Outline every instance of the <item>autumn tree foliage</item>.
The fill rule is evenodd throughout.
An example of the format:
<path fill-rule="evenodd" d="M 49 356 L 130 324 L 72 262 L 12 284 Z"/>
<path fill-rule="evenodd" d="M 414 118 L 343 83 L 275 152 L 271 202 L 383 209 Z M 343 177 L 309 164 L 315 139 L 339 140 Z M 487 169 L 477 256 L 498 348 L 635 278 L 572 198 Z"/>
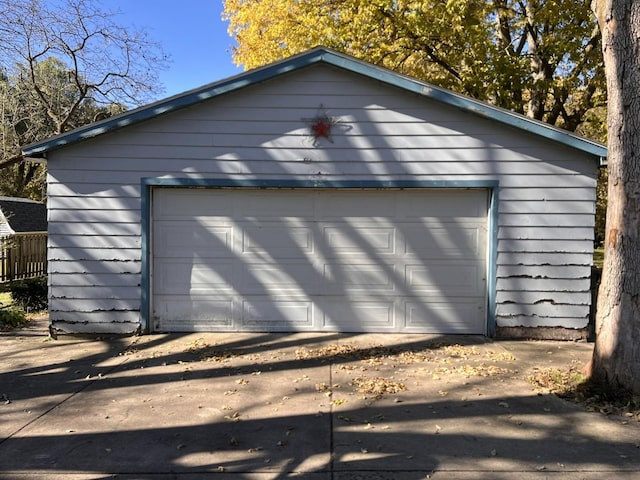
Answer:
<path fill-rule="evenodd" d="M 542 1 L 538 0 L 372 0 L 225 0 L 223 17 L 229 21 L 229 31 L 237 43 L 233 53 L 235 62 L 249 69 L 322 45 L 397 71 L 569 130 L 580 132 L 583 127 L 590 136 L 603 132 L 603 116 L 592 112 L 606 103 L 599 28 L 587 2 L 571 0 Z"/>

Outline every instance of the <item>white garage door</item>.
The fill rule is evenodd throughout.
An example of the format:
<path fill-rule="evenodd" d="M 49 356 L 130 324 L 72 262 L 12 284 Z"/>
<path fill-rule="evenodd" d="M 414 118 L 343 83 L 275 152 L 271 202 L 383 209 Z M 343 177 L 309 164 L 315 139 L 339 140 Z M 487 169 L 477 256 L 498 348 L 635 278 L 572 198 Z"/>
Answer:
<path fill-rule="evenodd" d="M 321 331 L 368 332 L 485 333 L 486 320 L 486 279 L 487 191 L 458 189 L 360 190 L 293 189 L 278 190 L 158 188 L 153 191 L 152 276 L 152 328 L 156 331 Z"/>

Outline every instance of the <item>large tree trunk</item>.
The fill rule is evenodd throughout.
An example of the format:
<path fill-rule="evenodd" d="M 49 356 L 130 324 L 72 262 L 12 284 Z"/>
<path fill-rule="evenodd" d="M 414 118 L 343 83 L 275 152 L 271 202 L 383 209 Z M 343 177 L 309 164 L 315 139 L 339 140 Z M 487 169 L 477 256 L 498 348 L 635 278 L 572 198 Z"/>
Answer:
<path fill-rule="evenodd" d="M 599 292 L 596 325 L 596 342 L 592 365 L 593 380 L 606 383 L 609 387 L 640 393 L 640 3 L 636 0 L 594 0 L 592 6 L 600 24 L 608 90 L 608 206 L 606 222 L 604 270 Z"/>

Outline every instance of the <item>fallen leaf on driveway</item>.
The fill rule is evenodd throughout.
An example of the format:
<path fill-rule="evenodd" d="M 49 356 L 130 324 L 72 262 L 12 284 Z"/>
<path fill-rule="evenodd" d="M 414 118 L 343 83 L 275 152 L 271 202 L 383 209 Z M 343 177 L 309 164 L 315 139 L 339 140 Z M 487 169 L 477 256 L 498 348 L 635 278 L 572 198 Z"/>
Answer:
<path fill-rule="evenodd" d="M 356 387 L 357 392 L 363 394 L 370 394 L 374 395 L 376 399 L 382 398 L 386 394 L 398 393 L 407 390 L 406 386 L 402 383 L 393 381 L 382 377 L 368 377 L 364 376 L 353 379 L 351 383 L 352 386 Z"/>
<path fill-rule="evenodd" d="M 232 421 L 237 422 L 240 420 L 240 413 L 236 411 L 232 415 L 228 415 L 224 416 L 224 418 Z"/>

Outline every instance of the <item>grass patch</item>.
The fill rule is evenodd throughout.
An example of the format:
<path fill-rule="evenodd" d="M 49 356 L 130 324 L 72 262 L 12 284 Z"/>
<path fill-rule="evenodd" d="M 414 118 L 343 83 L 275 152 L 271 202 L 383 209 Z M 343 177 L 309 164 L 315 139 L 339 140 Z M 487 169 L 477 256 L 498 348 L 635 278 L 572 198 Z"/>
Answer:
<path fill-rule="evenodd" d="M 2 292 L 0 295 L 0 331 L 5 331 L 24 326 L 28 321 L 24 310 L 13 305 L 13 300 L 10 292 Z"/>
<path fill-rule="evenodd" d="M 583 371 L 575 366 L 571 366 L 566 369 L 559 369 L 553 368 L 541 369 L 528 377 L 529 382 L 540 392 L 554 394 L 559 397 L 580 405 L 588 411 L 597 412 L 607 415 L 616 415 L 623 418 L 623 423 L 631 420 L 640 422 L 640 397 L 634 396 L 626 392 L 619 391 L 614 392 L 598 384 L 591 381 Z"/>
<path fill-rule="evenodd" d="M 587 381 L 587 376 L 575 366 L 572 366 L 567 369 L 549 368 L 538 369 L 536 373 L 528 377 L 529 382 L 539 391 L 546 393 L 551 393 L 563 398 L 567 398 L 584 389 L 584 386 Z"/>
<path fill-rule="evenodd" d="M 26 318 L 25 312 L 21 309 L 17 307 L 9 306 L 2 306 L 0 309 L 0 330 L 9 330 L 20 327 L 24 326 L 28 321 Z"/>
<path fill-rule="evenodd" d="M 10 292 L 4 292 L 0 293 L 0 307 L 2 307 L 11 306 L 13 302 L 12 299 Z"/>
<path fill-rule="evenodd" d="M 604 248 L 598 248 L 594 250 L 594 265 L 597 267 L 601 268 L 603 267 L 604 257 Z"/>

